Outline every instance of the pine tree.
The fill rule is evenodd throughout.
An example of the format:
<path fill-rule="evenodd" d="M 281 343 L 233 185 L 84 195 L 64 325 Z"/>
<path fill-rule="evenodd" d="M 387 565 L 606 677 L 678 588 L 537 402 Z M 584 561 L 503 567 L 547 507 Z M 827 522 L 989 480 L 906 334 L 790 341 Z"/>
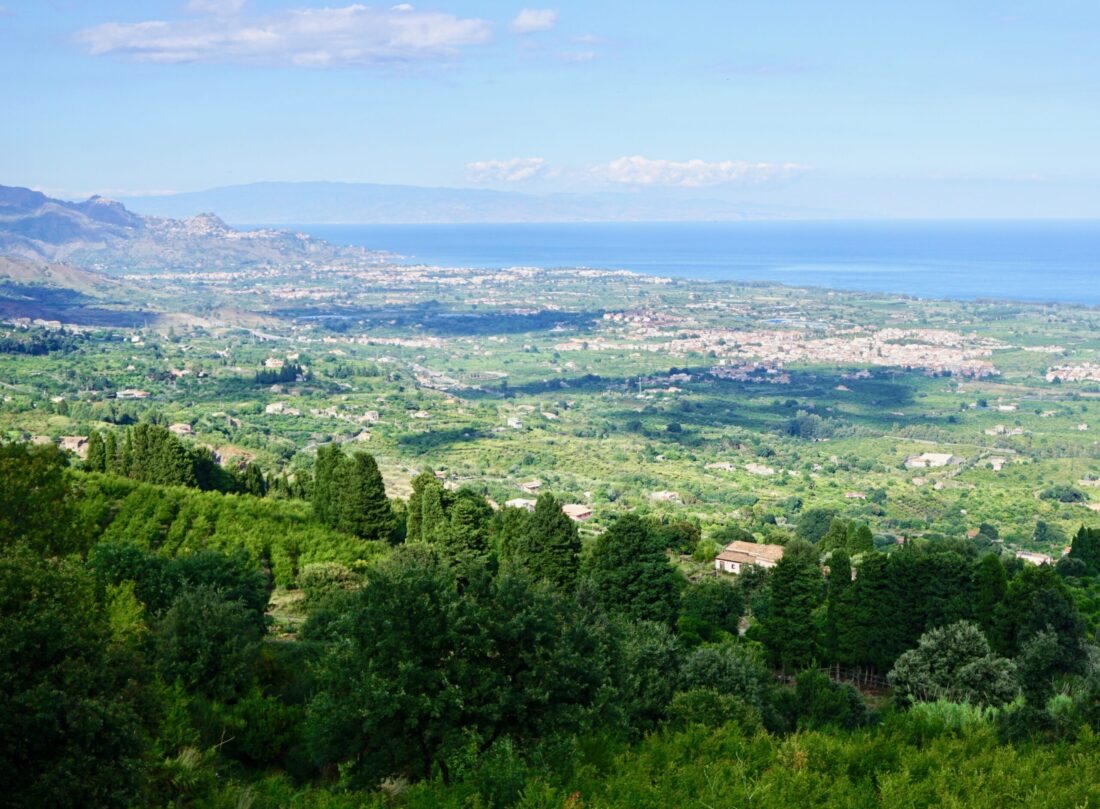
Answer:
<path fill-rule="evenodd" d="M 562 592 L 570 592 L 575 589 L 579 567 L 580 539 L 575 524 L 563 513 L 560 502 L 551 494 L 543 493 L 538 499 L 533 513 L 527 521 L 515 549 L 515 560 L 518 565 L 526 569 L 533 578 L 546 581 Z"/>
<path fill-rule="evenodd" d="M 588 574 L 591 579 L 595 598 L 607 610 L 621 613 L 632 620 L 649 620 L 667 624 L 674 620 L 678 597 L 678 584 L 677 575 L 659 541 L 650 534 L 641 519 L 631 513 L 619 518 L 597 541 L 589 562 Z"/>
<path fill-rule="evenodd" d="M 524 509 L 506 507 L 500 511 L 496 526 L 496 531 L 499 543 L 499 555 L 502 568 L 523 568 L 523 558 L 522 549 L 524 549 L 528 523 L 532 515 Z"/>

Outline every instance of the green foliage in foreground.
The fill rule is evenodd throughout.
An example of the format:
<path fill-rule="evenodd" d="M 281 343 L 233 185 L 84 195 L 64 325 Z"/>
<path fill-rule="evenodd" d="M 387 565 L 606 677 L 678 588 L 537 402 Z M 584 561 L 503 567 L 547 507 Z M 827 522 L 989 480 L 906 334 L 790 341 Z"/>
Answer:
<path fill-rule="evenodd" d="M 561 772 L 524 763 L 504 744 L 468 767 L 461 782 L 448 787 L 438 781 L 405 788 L 396 785 L 397 799 L 378 794 L 296 788 L 288 779 L 275 777 L 242 789 L 229 786 L 220 805 L 229 807 L 244 793 L 257 809 L 344 809 L 400 805 L 409 809 L 462 809 L 466 807 L 516 807 L 520 809 L 661 809 L 668 807 L 735 809 L 748 806 L 778 809 L 813 806 L 912 809 L 952 806 L 998 809 L 1009 805 L 1064 808 L 1092 805 L 1100 798 L 1100 782 L 1090 776 L 1100 764 L 1100 746 L 1090 731 L 1071 742 L 1050 746 L 1002 746 L 987 719 L 978 712 L 946 709 L 916 712 L 890 719 L 884 728 L 851 732 L 815 731 L 780 737 L 764 733 L 747 733 L 735 723 L 712 729 L 699 725 L 657 733 L 631 747 L 604 737 L 585 738 L 558 752 L 569 763 Z"/>
<path fill-rule="evenodd" d="M 1071 585 L 1051 566 L 1005 570 L 999 560 L 928 547 L 859 553 L 856 579 L 846 548 L 833 548 L 826 579 L 816 547 L 804 540 L 791 541 L 781 564 L 728 581 L 709 575 L 685 582 L 667 556 L 670 538 L 698 539 L 692 530 L 627 516 L 598 538 L 574 575 L 574 540 L 552 498 L 543 499 L 543 521 L 507 511 L 495 516 L 475 491 L 447 492 L 432 476 L 421 479 L 411 542 L 394 549 L 324 528 L 306 503 L 208 493 L 97 474 L 74 475 L 56 452 L 20 449 L 0 454 L 7 509 L 41 502 L 35 480 L 59 499 L 32 520 L 10 521 L 0 555 L 0 786 L 12 806 L 377 807 L 796 806 L 1082 805 L 1099 797 L 1088 774 L 1098 761 L 1091 728 L 1100 725 L 1100 667 L 1076 604 L 1093 598 L 1095 586 L 1082 577 Z M 866 700 L 852 685 L 835 681 L 844 653 L 873 640 L 884 645 L 853 662 L 892 667 L 898 706 Z M 303 588 L 295 623 L 284 613 L 279 638 L 264 638 L 273 579 Z M 742 636 L 739 627 L 746 604 L 757 624 Z M 276 606 L 284 610 L 293 594 L 280 589 Z"/>

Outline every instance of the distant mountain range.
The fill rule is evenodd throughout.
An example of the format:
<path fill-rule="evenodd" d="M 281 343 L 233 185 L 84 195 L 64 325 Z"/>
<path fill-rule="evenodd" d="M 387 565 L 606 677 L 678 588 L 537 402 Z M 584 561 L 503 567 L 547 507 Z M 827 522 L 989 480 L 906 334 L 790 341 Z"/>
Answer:
<path fill-rule="evenodd" d="M 698 192 L 675 189 L 537 195 L 484 189 L 427 187 L 360 183 L 312 182 L 264 182 L 215 188 L 204 191 L 157 196 L 123 198 L 130 208 L 150 215 L 182 218 L 213 209 L 228 222 L 246 224 L 356 224 L 656 221 L 703 221 L 793 217 L 813 212 L 777 206 L 754 205 L 698 196 Z"/>
<path fill-rule="evenodd" d="M 338 247 L 306 235 L 283 230 L 266 229 L 242 231 L 231 228 L 214 214 L 202 213 L 183 219 L 146 216 L 129 211 L 122 203 L 96 196 L 82 202 L 66 202 L 26 188 L 0 186 L 0 255 L 36 262 L 59 262 L 109 274 L 146 270 L 169 271 L 206 271 L 260 265 L 377 259 L 377 254 L 356 247 Z"/>

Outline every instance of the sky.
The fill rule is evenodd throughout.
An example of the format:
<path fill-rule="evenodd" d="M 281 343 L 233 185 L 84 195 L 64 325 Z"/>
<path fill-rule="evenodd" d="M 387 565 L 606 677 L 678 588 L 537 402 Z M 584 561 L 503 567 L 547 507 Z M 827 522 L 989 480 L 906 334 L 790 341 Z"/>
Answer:
<path fill-rule="evenodd" d="M 787 0 L 497 2 L 454 0 L 395 5 L 343 0 L 0 0 L 0 184 L 30 186 L 64 197 L 147 195 L 259 181 L 338 181 L 506 189 L 531 193 L 611 191 L 692 194 L 822 216 L 972 217 L 1100 217 L 1100 2 L 1047 2 Z"/>

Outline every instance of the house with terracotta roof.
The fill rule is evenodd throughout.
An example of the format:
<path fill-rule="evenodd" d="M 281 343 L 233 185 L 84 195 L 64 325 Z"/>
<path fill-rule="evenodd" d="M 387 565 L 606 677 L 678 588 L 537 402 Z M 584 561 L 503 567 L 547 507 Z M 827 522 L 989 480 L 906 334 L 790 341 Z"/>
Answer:
<path fill-rule="evenodd" d="M 784 547 L 780 545 L 770 544 L 760 544 L 743 541 L 734 541 L 727 545 L 724 549 L 715 559 L 715 569 L 720 572 L 740 574 L 746 566 L 757 566 L 765 568 L 771 568 L 783 557 Z"/>
<path fill-rule="evenodd" d="M 563 504 L 562 509 L 563 513 L 575 522 L 584 522 L 592 517 L 592 511 L 589 506 L 582 504 Z"/>

